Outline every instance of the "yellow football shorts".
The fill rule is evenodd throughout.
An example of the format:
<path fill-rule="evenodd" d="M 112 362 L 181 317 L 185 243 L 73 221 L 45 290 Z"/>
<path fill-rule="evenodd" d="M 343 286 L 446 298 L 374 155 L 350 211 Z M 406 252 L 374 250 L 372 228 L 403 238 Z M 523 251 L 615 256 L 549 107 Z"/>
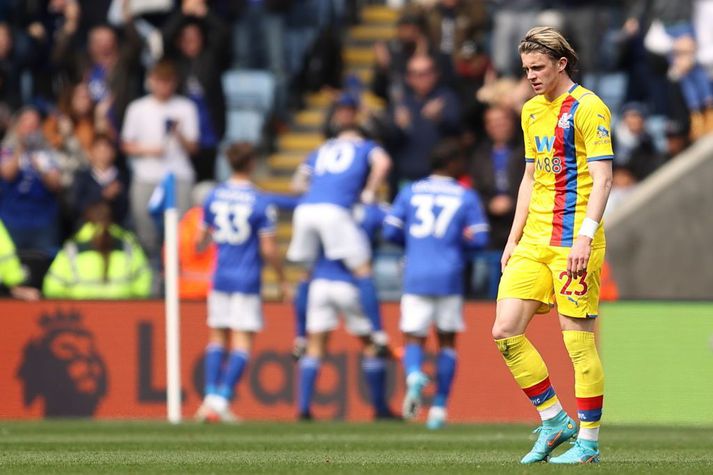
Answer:
<path fill-rule="evenodd" d="M 600 290 L 600 278 L 605 252 L 604 248 L 592 249 L 586 273 L 579 277 L 568 277 L 566 272 L 567 266 L 567 257 L 570 251 L 570 247 L 543 246 L 521 244 L 516 247 L 507 264 L 500 282 L 497 300 L 513 298 L 543 302 L 537 313 L 547 313 L 555 302 L 559 313 L 566 316 L 580 318 L 597 318 Z"/>

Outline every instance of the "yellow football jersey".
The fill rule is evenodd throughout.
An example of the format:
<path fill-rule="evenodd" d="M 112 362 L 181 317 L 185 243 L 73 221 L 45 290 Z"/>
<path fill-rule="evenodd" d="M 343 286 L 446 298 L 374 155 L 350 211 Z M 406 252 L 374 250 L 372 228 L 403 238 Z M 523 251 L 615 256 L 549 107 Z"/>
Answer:
<path fill-rule="evenodd" d="M 529 206 L 529 212 L 521 242 L 545 245 L 571 247 L 583 220 L 593 183 L 588 170 L 588 161 L 613 159 L 611 136 L 610 113 L 606 105 L 591 91 L 575 83 L 568 91 L 551 102 L 542 95 L 535 96 L 524 105 L 521 118 L 525 144 L 525 161 L 535 165 L 533 190 Z M 605 244 L 603 226 L 599 226 L 591 246 L 602 248 Z"/>

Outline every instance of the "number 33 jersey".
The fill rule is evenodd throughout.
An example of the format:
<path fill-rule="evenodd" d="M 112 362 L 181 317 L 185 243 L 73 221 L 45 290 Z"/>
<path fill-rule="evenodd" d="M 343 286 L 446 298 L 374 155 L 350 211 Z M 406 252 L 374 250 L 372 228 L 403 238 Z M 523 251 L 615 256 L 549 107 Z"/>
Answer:
<path fill-rule="evenodd" d="M 212 232 L 213 241 L 217 244 L 217 260 L 212 284 L 215 290 L 232 293 L 260 294 L 262 262 L 259 237 L 265 234 L 275 234 L 276 210 L 265 195 L 248 182 L 236 182 L 230 180 L 216 187 L 210 194 L 204 204 L 204 223 Z"/>
<path fill-rule="evenodd" d="M 525 144 L 525 161 L 534 164 L 534 183 L 527 220 L 521 242 L 532 244 L 571 247 L 584 218 L 593 183 L 589 173 L 588 162 L 613 159 L 610 112 L 605 104 L 592 92 L 575 83 L 567 92 L 550 102 L 542 95 L 535 96 L 524 105 L 521 118 Z M 599 226 L 593 242 L 593 247 L 603 247 L 605 243 L 603 226 Z"/>
<path fill-rule="evenodd" d="M 417 181 L 401 190 L 395 200 L 390 213 L 385 219 L 383 234 L 387 239 L 402 242 L 405 248 L 404 293 L 429 296 L 463 295 L 463 271 L 467 249 L 474 247 L 480 247 L 486 244 L 489 228 L 478 197 L 474 191 L 463 187 L 450 177 L 431 176 L 425 179 Z M 470 227 L 474 237 L 467 241 L 463 232 Z"/>

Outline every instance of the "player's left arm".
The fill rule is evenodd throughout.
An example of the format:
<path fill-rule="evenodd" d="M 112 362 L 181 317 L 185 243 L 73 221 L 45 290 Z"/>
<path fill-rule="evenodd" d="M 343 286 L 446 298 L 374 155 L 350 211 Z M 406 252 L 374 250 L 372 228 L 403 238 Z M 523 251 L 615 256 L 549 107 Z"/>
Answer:
<path fill-rule="evenodd" d="M 486 246 L 489 241 L 489 233 L 490 227 L 482 207 L 481 202 L 476 192 L 473 191 L 466 194 L 465 210 L 466 216 L 465 227 L 463 231 L 463 236 L 466 246 L 471 249 L 480 249 Z"/>
<path fill-rule="evenodd" d="M 567 275 L 579 277 L 583 275 L 587 268 L 591 250 L 591 246 L 595 232 L 600 225 L 612 185 L 612 165 L 613 155 L 610 130 L 610 114 L 608 108 L 597 98 L 581 117 L 579 126 L 586 146 L 588 168 L 593 184 L 586 210 L 585 218 L 570 252 L 567 263 Z"/>
<path fill-rule="evenodd" d="M 371 168 L 368 178 L 361 195 L 361 201 L 367 204 L 372 204 L 375 200 L 379 189 L 386 179 L 391 168 L 391 158 L 382 147 L 374 147 L 369 156 Z"/>
<path fill-rule="evenodd" d="M 277 219 L 277 211 L 274 205 L 271 204 L 266 206 L 258 231 L 260 250 L 262 256 L 264 260 L 275 272 L 279 284 L 279 288 L 283 298 L 289 291 L 284 271 L 283 260 L 280 254 L 276 236 L 275 228 Z"/>
<path fill-rule="evenodd" d="M 288 285 L 285 276 L 283 262 L 279 252 L 279 248 L 275 233 L 261 232 L 259 238 L 261 255 L 266 263 L 274 269 L 278 281 L 281 294 L 283 298 L 288 292 Z"/>

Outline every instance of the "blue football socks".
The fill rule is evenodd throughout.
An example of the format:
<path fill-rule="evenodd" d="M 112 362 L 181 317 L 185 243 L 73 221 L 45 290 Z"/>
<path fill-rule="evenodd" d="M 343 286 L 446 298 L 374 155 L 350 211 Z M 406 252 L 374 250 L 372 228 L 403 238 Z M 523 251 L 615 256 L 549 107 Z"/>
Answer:
<path fill-rule="evenodd" d="M 233 350 L 229 355 L 225 369 L 218 388 L 218 394 L 228 400 L 231 400 L 234 394 L 234 389 L 241 377 L 247 364 L 249 356 L 246 352 L 238 350 Z"/>
<path fill-rule="evenodd" d="M 299 382 L 298 405 L 299 414 L 310 414 L 311 402 L 321 363 L 320 359 L 309 356 L 305 356 L 299 360 Z"/>
<path fill-rule="evenodd" d="M 418 344 L 410 343 L 412 344 L 407 344 L 404 350 L 403 361 L 404 370 L 406 376 L 414 372 L 420 372 L 421 370 L 423 359 L 423 348 Z"/>
<path fill-rule="evenodd" d="M 361 305 L 364 312 L 369 319 L 372 325 L 372 331 L 376 332 L 383 330 L 381 315 L 377 292 L 372 276 L 369 277 L 362 277 L 356 278 L 356 285 L 359 291 L 359 296 Z"/>
<path fill-rule="evenodd" d="M 296 288 L 293 303 L 295 315 L 296 332 L 296 336 L 304 338 L 306 335 L 306 328 L 307 308 L 309 285 L 309 281 L 300 281 Z"/>
<path fill-rule="evenodd" d="M 205 395 L 217 394 L 218 386 L 220 381 L 225 353 L 224 347 L 218 344 L 211 343 L 205 348 L 204 367 L 204 387 Z"/>
<path fill-rule="evenodd" d="M 370 391 L 372 404 L 376 414 L 383 414 L 388 412 L 385 393 L 386 389 L 386 363 L 383 358 L 369 357 L 362 358 L 362 369 Z"/>
<path fill-rule="evenodd" d="M 456 366 L 457 362 L 455 349 L 447 348 L 438 353 L 436 365 L 436 383 L 437 381 L 436 393 L 433 402 L 433 406 L 445 407 L 450 391 L 455 374 Z"/>

